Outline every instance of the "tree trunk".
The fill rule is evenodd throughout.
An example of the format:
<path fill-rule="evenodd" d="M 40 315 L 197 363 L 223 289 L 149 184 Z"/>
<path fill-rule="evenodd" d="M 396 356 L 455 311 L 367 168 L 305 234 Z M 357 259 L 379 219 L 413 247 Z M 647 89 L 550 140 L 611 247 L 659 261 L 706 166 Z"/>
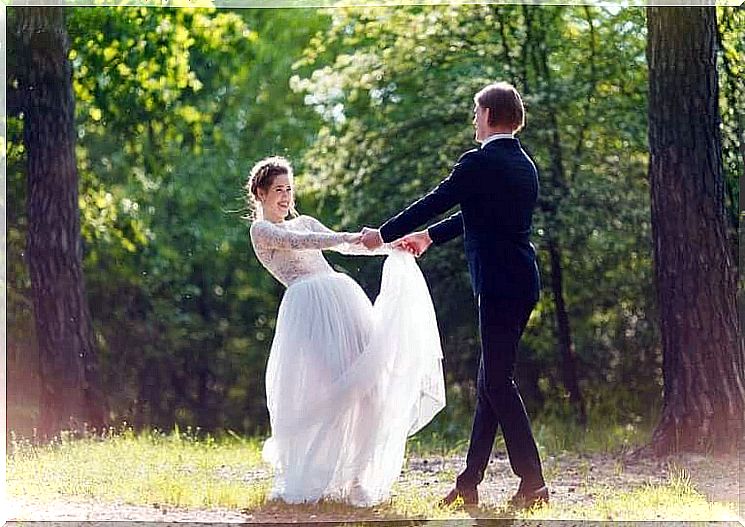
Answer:
<path fill-rule="evenodd" d="M 736 274 L 727 239 L 718 101 L 718 84 L 715 53 L 716 17 L 714 8 L 647 8 L 648 35 L 650 179 L 655 270 L 660 311 L 663 352 L 664 397 L 662 416 L 653 435 L 652 445 L 656 453 L 664 454 L 675 451 L 732 451 L 742 436 L 745 425 L 744 352 L 736 309 Z"/>
<path fill-rule="evenodd" d="M 550 278 L 555 307 L 557 335 L 562 362 L 562 375 L 563 383 L 570 396 L 570 402 L 576 413 L 577 422 L 584 425 L 588 422 L 584 402 L 578 382 L 576 366 L 576 356 L 571 337 L 571 327 L 564 299 L 562 269 L 560 260 L 561 256 L 556 240 L 549 239 L 548 246 L 550 261 L 551 274 Z"/>
<path fill-rule="evenodd" d="M 64 429 L 80 429 L 86 424 L 97 428 L 106 424 L 106 404 L 99 387 L 94 336 L 84 285 L 78 199 L 78 178 L 75 159 L 74 104 L 69 48 L 63 8 L 18 8 L 17 36 L 18 40 L 19 88 L 23 96 L 24 142 L 27 154 L 28 216 L 27 250 L 40 359 L 41 398 L 40 435 L 50 437 Z"/>

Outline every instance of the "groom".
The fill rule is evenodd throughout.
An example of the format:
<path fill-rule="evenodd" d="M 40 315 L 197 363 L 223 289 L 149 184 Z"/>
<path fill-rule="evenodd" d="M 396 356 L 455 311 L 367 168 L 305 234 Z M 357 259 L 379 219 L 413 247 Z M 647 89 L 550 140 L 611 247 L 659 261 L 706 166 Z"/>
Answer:
<path fill-rule="evenodd" d="M 518 491 L 509 502 L 513 507 L 522 508 L 548 502 L 548 491 L 543 478 L 541 463 L 525 409 L 513 376 L 519 340 L 538 299 L 540 284 L 534 249 L 529 239 L 538 190 L 537 169 L 514 136 L 524 125 L 524 108 L 519 92 L 508 83 L 495 83 L 485 87 L 474 96 L 474 115 L 475 139 L 481 146 L 462 155 L 448 176 L 435 189 L 383 224 L 379 230 L 363 229 L 362 243 L 371 250 L 390 240 L 420 256 L 431 244 L 439 245 L 463 234 L 473 291 L 478 301 L 481 351 L 477 383 L 477 402 L 465 469 L 457 478 L 455 487 L 441 502 L 448 506 L 460 496 L 466 505 L 478 505 L 477 487 L 483 479 L 497 430 L 501 426 L 512 470 L 521 479 Z M 460 211 L 425 230 L 410 234 L 414 229 L 459 204 Z"/>

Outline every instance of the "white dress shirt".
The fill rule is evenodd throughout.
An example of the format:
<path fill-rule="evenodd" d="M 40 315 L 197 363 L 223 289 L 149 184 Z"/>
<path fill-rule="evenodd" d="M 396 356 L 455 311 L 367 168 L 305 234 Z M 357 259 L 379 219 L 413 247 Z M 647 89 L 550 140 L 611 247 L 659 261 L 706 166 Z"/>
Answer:
<path fill-rule="evenodd" d="M 483 148 L 488 143 L 494 140 L 499 139 L 509 138 L 510 139 L 514 139 L 514 134 L 512 133 L 496 133 L 488 137 L 481 142 L 481 148 Z"/>

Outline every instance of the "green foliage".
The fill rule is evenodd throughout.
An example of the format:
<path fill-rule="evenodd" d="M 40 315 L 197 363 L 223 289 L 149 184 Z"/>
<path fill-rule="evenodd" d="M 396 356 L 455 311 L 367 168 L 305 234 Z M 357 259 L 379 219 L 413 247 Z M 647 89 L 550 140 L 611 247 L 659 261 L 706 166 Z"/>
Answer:
<path fill-rule="evenodd" d="M 573 417 L 571 406 L 557 394 L 552 394 L 546 389 L 546 400 L 531 418 L 531 424 L 542 458 L 561 455 L 567 452 L 578 454 L 611 454 L 630 451 L 647 443 L 659 414 L 659 403 L 651 405 L 642 395 L 617 386 L 592 389 L 587 394 L 587 425 L 579 425 Z M 464 400 L 458 390 L 462 385 L 456 384 L 448 387 L 448 407 L 429 425 L 410 439 L 407 445 L 408 454 L 423 457 L 435 455 L 448 456 L 466 454 L 470 435 L 473 407 Z M 504 452 L 505 447 L 502 436 L 498 433 L 494 450 Z"/>
<path fill-rule="evenodd" d="M 344 229 L 379 223 L 437 184 L 462 152 L 474 146 L 470 122 L 473 94 L 487 83 L 502 78 L 516 83 L 526 101 L 528 125 L 520 139 L 536 160 L 541 174 L 542 207 L 536 218 L 535 229 L 545 292 L 526 333 L 519 371 L 531 407 L 550 399 L 564 401 L 554 329 L 553 307 L 545 243 L 550 237 L 561 245 L 565 295 L 585 390 L 609 383 L 633 385 L 651 399 L 659 395 L 659 355 L 654 321 L 648 192 L 646 176 L 646 80 L 643 12 L 637 8 L 613 12 L 591 7 L 575 8 L 483 5 L 334 10 L 332 30 L 307 51 L 303 64 L 316 66 L 310 75 L 292 80 L 325 120 L 315 144 L 305 154 L 310 169 L 301 184 L 312 191 L 321 211 Z M 476 320 L 461 246 L 456 242 L 430 250 L 421 262 L 432 290 L 445 345 L 446 367 L 449 384 L 460 383 L 466 395 L 475 370 Z M 373 282 L 378 268 L 361 268 L 364 282 Z"/>
<path fill-rule="evenodd" d="M 103 375 L 116 420 L 125 419 L 137 426 L 201 425 L 212 430 L 229 426 L 242 431 L 256 431 L 266 427 L 263 376 L 280 290 L 277 283 L 259 266 L 249 246 L 242 187 L 251 164 L 263 155 L 301 151 L 318 120 L 312 110 L 302 111 L 302 99 L 289 89 L 290 68 L 309 38 L 324 24 L 325 16 L 314 11 L 163 9 L 118 7 L 111 9 L 76 8 L 68 11 L 76 104 L 81 217 L 85 252 L 86 284 L 100 350 Z M 22 121 L 12 119 L 9 134 L 12 159 L 7 170 L 13 200 L 12 243 L 21 247 L 25 236 L 24 173 L 21 140 Z M 31 322 L 25 266 L 19 261 L 10 271 L 15 319 L 9 335 L 10 345 L 21 348 Z M 11 390 L 18 389 L 19 399 L 30 401 L 35 397 L 17 383 L 27 375 L 22 357 L 34 357 L 32 337 L 27 346 L 9 366 Z M 28 432 L 33 422 L 21 416 L 10 425 Z"/>
<path fill-rule="evenodd" d="M 741 8 L 717 8 L 719 32 L 719 44 L 718 63 L 720 75 L 720 111 L 722 119 L 723 160 L 725 177 L 725 201 L 730 223 L 733 248 L 737 247 L 737 233 L 739 229 L 739 212 L 742 208 L 739 201 L 739 182 L 745 170 L 745 108 L 745 88 L 741 79 L 745 73 L 745 13 Z M 737 260 L 736 250 L 732 256 Z"/>
<path fill-rule="evenodd" d="M 340 229 L 375 226 L 436 185 L 463 151 L 475 146 L 470 122 L 473 93 L 496 78 L 514 82 L 524 96 L 529 123 L 519 137 L 540 168 L 542 203 L 536 216 L 534 237 L 544 281 L 542 297 L 524 337 L 517 372 L 527 407 L 547 422 L 567 419 L 568 403 L 558 357 L 547 249 L 549 239 L 561 247 L 565 294 L 581 382 L 591 412 L 615 410 L 618 428 L 648 415 L 661 390 L 647 179 L 645 27 L 642 8 L 614 9 L 586 6 L 456 5 L 328 9 L 71 8 L 67 11 L 76 109 L 77 152 L 86 280 L 105 382 L 115 418 L 140 428 L 185 425 L 263 433 L 267 426 L 263 376 L 282 288 L 257 262 L 249 245 L 243 185 L 250 166 L 261 157 L 276 154 L 289 156 L 297 172 L 298 209 Z M 432 292 L 443 342 L 449 405 L 427 430 L 438 441 L 461 445 L 470 428 L 478 345 L 476 310 L 459 241 L 429 250 L 419 262 Z M 9 426 L 30 435 L 35 417 L 38 379 L 30 285 L 25 260 L 25 155 L 22 144 L 23 116 L 7 119 L 8 358 Z M 740 9 L 718 8 L 721 46 L 719 54 L 727 207 L 736 230 L 745 106 L 741 81 L 745 19 Z M 373 298 L 379 288 L 381 260 L 330 255 L 335 266 L 354 275 Z M 12 38 L 8 50 L 8 87 L 14 87 L 15 58 Z M 14 8 L 8 8 L 8 26 L 15 24 Z"/>

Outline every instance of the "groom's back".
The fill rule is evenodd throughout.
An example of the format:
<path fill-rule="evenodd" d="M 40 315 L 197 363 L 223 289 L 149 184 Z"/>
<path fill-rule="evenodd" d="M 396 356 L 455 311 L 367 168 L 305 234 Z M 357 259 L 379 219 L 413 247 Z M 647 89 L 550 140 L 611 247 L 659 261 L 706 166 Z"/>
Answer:
<path fill-rule="evenodd" d="M 532 224 L 532 216 L 538 197 L 538 177 L 535 165 L 521 147 L 518 139 L 496 139 L 472 154 L 478 157 L 478 181 L 473 182 L 478 191 L 474 192 L 461 204 L 464 226 L 464 243 L 475 293 L 489 293 L 507 297 L 538 297 L 539 279 L 535 261 L 535 251 L 529 240 Z"/>
<path fill-rule="evenodd" d="M 477 237 L 486 236 L 489 240 L 500 235 L 513 239 L 529 235 L 532 224 L 532 216 L 538 193 L 538 180 L 536 166 L 523 150 L 517 139 L 504 139 L 491 142 L 482 149 L 474 152 L 479 158 L 480 173 L 477 181 L 473 181 L 478 189 L 462 205 L 467 237 Z"/>

